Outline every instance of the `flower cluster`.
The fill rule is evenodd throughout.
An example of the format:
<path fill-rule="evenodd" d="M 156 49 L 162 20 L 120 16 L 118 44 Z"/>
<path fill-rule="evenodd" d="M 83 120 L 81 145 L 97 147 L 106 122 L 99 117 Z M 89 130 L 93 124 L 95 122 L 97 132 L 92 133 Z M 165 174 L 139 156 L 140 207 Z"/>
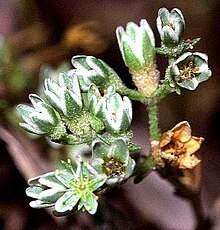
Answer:
<path fill-rule="evenodd" d="M 84 143 L 91 143 L 97 136 L 97 134 L 101 134 L 108 132 L 112 135 L 116 133 L 125 134 L 129 129 L 131 124 L 132 114 L 131 100 L 127 97 L 122 98 L 119 94 L 115 92 L 115 86 L 109 86 L 106 90 L 107 93 L 102 97 L 98 87 L 95 84 L 91 83 L 86 95 L 82 96 L 82 92 L 79 77 L 74 69 L 60 74 L 58 83 L 49 78 L 45 80 L 45 88 L 44 93 L 46 97 L 46 101 L 33 93 L 29 97 L 34 107 L 27 105 L 17 105 L 17 111 L 25 122 L 19 124 L 28 131 L 40 135 L 44 135 L 59 143 L 77 144 Z M 100 101 L 99 98 L 103 98 Z"/>
<path fill-rule="evenodd" d="M 87 144 L 91 155 L 86 160 L 81 156 L 76 156 L 76 165 L 69 162 L 62 162 L 64 169 L 58 170 L 30 179 L 29 183 L 30 187 L 26 190 L 26 194 L 36 200 L 30 202 L 30 206 L 36 208 L 44 208 L 54 206 L 54 214 L 59 215 L 65 215 L 76 210 L 86 211 L 92 214 L 96 213 L 98 205 L 97 201 L 104 192 L 113 187 L 122 185 L 130 176 L 135 176 L 135 181 L 139 182 L 155 168 L 161 173 L 167 170 L 182 172 L 196 167 L 200 161 L 194 153 L 200 148 L 204 138 L 192 136 L 190 124 L 185 121 L 179 123 L 173 129 L 161 134 L 158 122 L 158 103 L 164 97 L 173 92 L 180 94 L 180 88 L 195 90 L 201 82 L 208 80 L 211 75 L 211 71 L 208 66 L 208 58 L 206 54 L 188 51 L 201 39 L 183 40 L 186 23 L 180 10 L 175 8 L 170 12 L 165 8 L 161 8 L 158 13 L 157 26 L 161 40 L 161 47 L 155 47 L 154 33 L 146 20 L 142 19 L 139 26 L 129 21 L 125 29 L 120 26 L 116 29 L 116 33 L 120 51 L 125 64 L 128 68 L 137 89 L 129 89 L 122 81 L 115 71 L 103 61 L 92 56 L 78 55 L 72 58 L 73 69 L 60 73 L 58 78 L 46 78 L 42 98 L 35 94 L 29 96 L 32 106 L 22 104 L 17 106 L 17 111 L 23 120 L 20 124 L 23 128 L 32 133 L 45 136 L 57 143 L 74 145 Z M 133 159 L 130 153 L 140 151 L 141 147 L 131 142 L 132 138 L 131 124 L 132 120 L 132 106 L 131 99 L 141 102 L 147 109 L 149 117 L 149 123 L 151 147 L 150 154 L 147 158 L 141 157 Z M 167 56 L 168 63 L 163 80 L 160 80 L 160 74 L 157 69 L 156 54 Z"/>
<path fill-rule="evenodd" d="M 93 215 L 96 211 L 98 206 L 97 200 L 100 192 L 105 183 L 110 186 L 114 186 L 119 184 L 123 181 L 130 177 L 134 170 L 135 162 L 129 155 L 129 152 L 126 141 L 122 139 L 117 139 L 116 141 L 109 145 L 97 140 L 93 142 L 92 149 L 92 157 L 89 163 L 78 156 L 76 160 L 77 167 L 75 167 L 68 162 L 62 162 L 64 169 L 58 170 L 30 179 L 29 182 L 30 187 L 26 189 L 26 194 L 36 200 L 30 202 L 30 206 L 34 208 L 45 208 L 54 206 L 56 215 L 65 215 L 73 211 L 78 210 L 86 211 Z"/>

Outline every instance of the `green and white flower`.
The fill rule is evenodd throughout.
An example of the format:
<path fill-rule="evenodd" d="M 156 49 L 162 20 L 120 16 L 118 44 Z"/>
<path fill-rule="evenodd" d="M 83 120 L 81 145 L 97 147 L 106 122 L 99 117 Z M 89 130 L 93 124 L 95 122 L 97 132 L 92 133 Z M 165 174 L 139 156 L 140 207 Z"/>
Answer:
<path fill-rule="evenodd" d="M 178 45 L 181 41 L 182 40 L 185 28 L 185 21 L 182 13 L 179 9 L 175 8 L 170 11 L 172 12 L 169 12 L 166 8 L 162 8 L 158 10 L 157 24 L 157 28 L 159 32 L 162 42 L 165 46 L 170 47 Z"/>
<path fill-rule="evenodd" d="M 103 61 L 92 56 L 81 55 L 77 55 L 72 58 L 72 63 L 75 68 L 74 70 L 78 77 L 80 84 L 81 90 L 85 92 L 87 92 L 89 88 L 89 87 L 93 82 L 98 88 L 103 89 L 113 84 L 118 88 L 124 87 L 123 86 L 123 84 L 121 80 L 115 71 L 108 65 Z"/>
<path fill-rule="evenodd" d="M 92 151 L 92 159 L 91 163 L 94 168 L 99 172 L 101 173 L 105 173 L 107 175 L 107 179 L 106 184 L 111 185 L 116 185 L 120 183 L 132 175 L 135 166 L 135 162 L 129 155 L 129 151 L 126 142 L 121 138 L 108 145 L 100 141 L 95 141 L 93 142 Z"/>
<path fill-rule="evenodd" d="M 140 22 L 140 26 L 136 25 L 135 23 L 131 22 L 128 23 L 125 30 L 124 29 L 124 28 L 120 26 L 116 29 L 116 33 L 119 46 L 122 56 L 126 66 L 128 67 L 130 72 L 132 73 L 142 71 L 142 70 L 147 68 L 152 65 L 155 61 L 155 52 L 154 50 L 155 46 L 155 42 L 154 35 L 148 23 L 144 18 Z"/>
<path fill-rule="evenodd" d="M 22 127 L 29 132 L 40 135 L 44 135 L 48 136 L 52 139 L 56 140 L 60 138 L 65 134 L 66 130 L 64 125 L 59 114 L 48 104 L 42 99 L 38 96 L 34 94 L 29 94 L 29 98 L 32 103 L 33 107 L 27 105 L 21 104 L 17 106 L 17 111 L 20 116 L 21 116 L 25 123 L 19 123 L 21 127 Z"/>
<path fill-rule="evenodd" d="M 93 84 L 94 85 L 91 85 L 88 92 L 88 96 L 90 111 L 96 116 L 104 123 L 106 130 L 110 133 L 114 135 L 115 134 L 124 133 L 129 130 L 131 124 L 132 116 L 132 106 L 131 102 L 129 98 L 125 96 L 122 98 L 119 94 L 115 92 L 115 87 L 113 86 L 109 86 L 104 95 L 102 96 L 97 87 Z"/>
<path fill-rule="evenodd" d="M 78 78 L 72 69 L 71 71 L 60 73 L 59 76 L 59 85 L 50 78 L 46 79 L 45 82 L 45 88 L 44 92 L 50 104 L 63 116 L 70 119 L 72 118 L 81 111 L 83 105 L 81 95 L 78 79 Z"/>
<path fill-rule="evenodd" d="M 208 80 L 211 75 L 211 71 L 208 66 L 208 57 L 206 54 L 197 52 L 194 53 L 188 52 L 182 55 L 171 65 L 170 70 L 170 74 L 175 83 L 179 86 L 190 90 L 195 90 L 199 84 L 200 83 L 204 81 Z"/>
<path fill-rule="evenodd" d="M 82 159 L 77 159 L 77 168 L 75 169 L 71 164 L 67 162 L 63 162 L 65 169 L 52 172 L 30 179 L 28 183 L 29 183 L 30 187 L 26 189 L 26 194 L 36 200 L 30 202 L 30 206 L 34 208 L 43 208 L 50 207 L 54 206 L 55 210 L 55 214 L 60 215 L 65 215 L 75 210 L 87 211 L 91 214 L 95 214 L 97 210 L 98 205 L 97 201 L 98 197 L 93 193 L 104 184 L 107 178 L 105 174 L 98 174 L 96 170 L 87 163 L 82 161 Z"/>

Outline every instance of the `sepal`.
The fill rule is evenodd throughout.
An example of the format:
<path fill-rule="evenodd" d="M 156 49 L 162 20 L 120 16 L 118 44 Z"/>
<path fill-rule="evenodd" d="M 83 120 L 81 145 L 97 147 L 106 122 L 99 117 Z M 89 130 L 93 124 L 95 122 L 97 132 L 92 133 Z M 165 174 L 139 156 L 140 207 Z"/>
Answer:
<path fill-rule="evenodd" d="M 42 99 L 38 96 L 34 94 L 29 94 L 29 98 L 33 105 L 33 107 L 31 107 L 27 105 L 21 104 L 17 106 L 17 111 L 18 113 L 24 121 L 26 123 L 20 123 L 20 125 L 28 131 L 32 133 L 39 134 L 39 135 L 43 134 L 46 135 L 55 140 L 60 138 L 64 135 L 66 131 L 64 125 L 61 120 L 61 118 L 57 112 L 48 104 Z"/>
<path fill-rule="evenodd" d="M 103 61 L 92 56 L 81 55 L 77 55 L 72 58 L 72 63 L 75 68 L 74 70 L 75 72 L 78 76 L 80 84 L 82 91 L 87 92 L 91 84 L 95 84 L 99 89 L 103 90 L 110 85 L 114 84 L 118 90 L 124 86 L 121 80 L 115 71 L 108 65 Z"/>
<path fill-rule="evenodd" d="M 125 30 L 122 26 L 117 27 L 116 32 L 118 42 L 121 53 L 126 66 L 128 67 L 130 72 L 132 73 L 141 71 L 146 68 L 147 68 L 153 64 L 154 64 L 155 60 L 155 50 L 154 52 L 155 42 L 154 35 L 148 23 L 144 18 L 140 22 L 140 26 L 136 25 L 135 23 L 131 22 L 128 23 Z"/>
<path fill-rule="evenodd" d="M 77 76 L 74 73 L 74 71 L 69 71 L 65 73 L 60 73 L 59 78 L 59 84 L 58 84 L 51 79 L 50 78 L 45 80 L 45 90 L 44 92 L 47 98 L 47 99 L 54 108 L 63 116 L 68 117 L 66 118 L 71 118 L 75 115 L 81 111 L 83 105 L 82 100 L 80 89 Z"/>
<path fill-rule="evenodd" d="M 102 97 L 98 89 L 95 85 L 91 85 L 88 92 L 89 98 L 89 103 L 90 111 L 102 121 L 107 131 L 112 134 L 124 133 L 130 128 L 132 117 L 132 106 L 131 102 L 129 98 L 125 96 L 122 98 L 119 94 L 115 92 L 115 90 L 114 86 L 109 86 L 104 95 Z"/>

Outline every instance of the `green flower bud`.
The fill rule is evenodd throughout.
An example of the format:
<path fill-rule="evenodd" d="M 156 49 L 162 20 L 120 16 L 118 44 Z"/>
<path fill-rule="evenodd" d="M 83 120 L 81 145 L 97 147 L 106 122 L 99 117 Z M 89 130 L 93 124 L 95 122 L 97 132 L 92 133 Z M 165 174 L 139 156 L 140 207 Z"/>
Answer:
<path fill-rule="evenodd" d="M 74 71 L 67 71 L 69 72 L 60 73 L 59 78 L 59 84 L 55 83 L 51 78 L 45 80 L 45 90 L 44 92 L 47 98 L 47 99 L 50 103 L 61 115 L 66 117 L 67 118 L 72 118 L 81 111 L 83 105 L 81 95 L 78 79 Z"/>
<path fill-rule="evenodd" d="M 30 202 L 30 206 L 34 208 L 38 208 L 55 207 L 55 213 L 58 215 L 65 215 L 77 209 L 80 210 L 85 210 L 94 215 L 98 208 L 97 197 L 93 192 L 102 186 L 105 182 L 107 178 L 105 174 L 98 174 L 96 170 L 91 166 L 87 163 L 82 161 L 82 159 L 77 159 L 77 168 L 75 169 L 70 163 L 66 162 L 63 163 L 64 169 L 49 173 L 30 179 L 29 182 L 30 187 L 26 189 L 26 194 L 31 197 L 37 200 Z"/>
<path fill-rule="evenodd" d="M 114 141 L 111 145 L 104 144 L 104 143 L 99 141 L 95 141 L 93 142 L 92 151 L 92 158 L 91 163 L 94 168 L 99 172 L 101 173 L 105 173 L 107 175 L 107 179 L 106 184 L 112 185 L 120 183 L 132 175 L 135 166 L 135 162 L 129 155 L 129 151 L 126 142 L 121 138 Z"/>
<path fill-rule="evenodd" d="M 148 23 L 144 18 L 140 22 L 140 26 L 139 26 L 132 22 L 129 22 L 126 27 L 126 30 L 122 27 L 121 26 L 116 29 L 116 33 L 119 46 L 122 56 L 126 66 L 128 67 L 131 73 L 140 71 L 147 68 L 152 65 L 155 61 L 155 50 L 154 52 L 155 42 L 154 35 Z"/>
<path fill-rule="evenodd" d="M 185 21 L 182 13 L 179 9 L 175 8 L 170 11 L 172 12 L 169 12 L 166 8 L 162 8 L 158 10 L 157 24 L 157 28 L 158 30 L 163 44 L 168 47 L 172 47 L 178 45 L 181 41 L 182 40 L 185 28 Z"/>
<path fill-rule="evenodd" d="M 89 106 L 90 111 L 102 121 L 105 126 L 106 130 L 110 133 L 114 135 L 114 134 L 125 133 L 130 128 L 132 117 L 132 107 L 131 102 L 129 98 L 125 96 L 122 98 L 119 94 L 115 92 L 115 90 L 114 86 L 110 86 L 102 97 L 98 89 L 95 85 L 91 85 L 88 92 Z"/>
<path fill-rule="evenodd" d="M 77 55 L 72 58 L 72 63 L 75 68 L 74 70 L 78 77 L 82 91 L 87 92 L 89 88 L 89 86 L 93 83 L 98 87 L 101 89 L 104 89 L 110 85 L 114 84 L 118 90 L 119 89 L 124 86 L 121 80 L 114 70 L 103 61 L 92 56 L 81 55 Z"/>
<path fill-rule="evenodd" d="M 63 124 L 59 115 L 55 110 L 42 99 L 38 96 L 34 94 L 30 94 L 29 97 L 33 105 L 33 107 L 31 107 L 27 105 L 21 104 L 17 106 L 17 111 L 18 113 L 22 118 L 25 122 L 26 123 L 20 123 L 20 126 L 27 130 L 29 132 L 40 135 L 43 134 L 48 136 L 52 139 L 56 140 L 60 138 L 65 134 L 66 130 L 64 124 Z"/>
<path fill-rule="evenodd" d="M 170 74 L 172 78 L 176 83 L 178 85 L 183 88 L 189 89 L 190 90 L 194 90 L 197 88 L 198 84 L 202 82 L 208 80 L 211 75 L 211 71 L 208 66 L 208 56 L 205 54 L 197 52 L 194 53 L 188 52 L 182 55 L 171 65 L 170 70 Z"/>

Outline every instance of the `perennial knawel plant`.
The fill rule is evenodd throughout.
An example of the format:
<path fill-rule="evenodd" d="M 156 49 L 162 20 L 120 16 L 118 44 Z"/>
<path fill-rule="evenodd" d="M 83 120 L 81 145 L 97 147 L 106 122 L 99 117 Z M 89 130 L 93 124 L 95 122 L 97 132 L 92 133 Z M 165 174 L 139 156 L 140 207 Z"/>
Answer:
<path fill-rule="evenodd" d="M 64 169 L 48 173 L 29 180 L 30 187 L 25 191 L 27 195 L 37 200 L 30 202 L 31 207 L 38 208 L 54 206 L 56 215 L 64 215 L 75 210 L 87 211 L 91 214 L 95 213 L 98 205 L 97 200 L 104 192 L 114 187 L 122 185 L 129 177 L 134 176 L 136 184 L 154 170 L 169 180 L 179 189 L 193 193 L 186 184 L 182 184 L 180 177 L 185 175 L 184 170 L 192 170 L 201 162 L 195 154 L 203 141 L 203 137 L 195 137 L 191 135 L 191 127 L 187 121 L 182 121 L 172 129 L 161 134 L 158 116 L 158 106 L 161 99 L 173 92 L 180 94 L 182 89 L 195 90 L 201 82 L 206 81 L 211 75 L 211 71 L 208 67 L 208 58 L 206 54 L 190 51 L 201 39 L 188 39 L 184 40 L 185 20 L 180 10 L 175 8 L 170 12 L 165 8 L 161 8 L 158 13 L 157 26 L 161 40 L 161 47 L 155 47 L 154 33 L 146 20 L 142 19 L 139 26 L 130 21 L 125 29 L 121 26 L 116 29 L 117 38 L 124 63 L 128 68 L 137 89 L 131 89 L 127 88 L 115 71 L 103 61 L 92 56 L 78 55 L 72 58 L 73 69 L 59 75 L 58 81 L 49 78 L 45 80 L 44 90 L 45 100 L 34 94 L 29 95 L 32 106 L 26 105 L 18 105 L 17 110 L 24 122 L 19 124 L 28 131 L 39 135 L 43 135 L 56 143 L 76 145 L 84 143 L 91 147 L 91 158 L 87 160 L 77 156 L 76 165 L 69 162 L 63 162 Z M 133 143 L 131 127 L 132 115 L 132 107 L 131 100 L 139 101 L 145 105 L 148 114 L 151 149 L 149 153 L 135 161 L 129 153 L 141 151 L 141 147 Z M 168 60 L 168 65 L 165 71 L 165 75 L 162 79 L 157 68 L 156 59 L 157 54 L 166 56 Z M 184 196 L 189 199 L 195 196 Z"/>

